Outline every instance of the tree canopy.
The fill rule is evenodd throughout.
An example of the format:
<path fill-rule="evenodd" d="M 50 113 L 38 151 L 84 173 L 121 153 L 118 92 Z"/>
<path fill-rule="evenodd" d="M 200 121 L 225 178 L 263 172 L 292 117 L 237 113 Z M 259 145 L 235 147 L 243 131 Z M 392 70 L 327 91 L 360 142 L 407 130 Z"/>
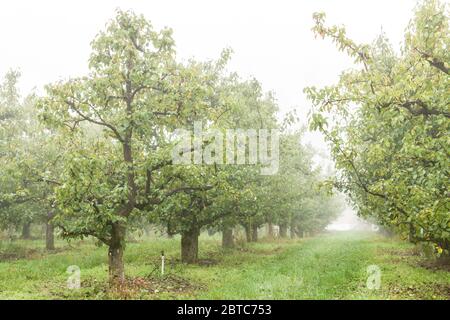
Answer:
<path fill-rule="evenodd" d="M 325 14 L 316 14 L 314 31 L 318 36 L 331 38 L 340 50 L 351 56 L 359 67 L 343 73 L 336 85 L 320 89 L 307 87 L 306 91 L 315 108 L 311 116 L 311 127 L 324 133 L 339 171 L 334 184 L 349 196 L 362 216 L 374 218 L 383 225 L 391 227 L 414 242 L 432 242 L 440 253 L 450 250 L 449 154 L 450 146 L 449 134 L 450 124 L 449 92 L 450 88 L 449 65 L 450 58 L 448 49 L 450 42 L 448 6 L 437 1 L 425 1 L 417 10 L 405 33 L 405 39 L 400 53 L 395 52 L 383 33 L 373 44 L 358 44 L 347 37 L 344 28 L 325 26 Z"/>

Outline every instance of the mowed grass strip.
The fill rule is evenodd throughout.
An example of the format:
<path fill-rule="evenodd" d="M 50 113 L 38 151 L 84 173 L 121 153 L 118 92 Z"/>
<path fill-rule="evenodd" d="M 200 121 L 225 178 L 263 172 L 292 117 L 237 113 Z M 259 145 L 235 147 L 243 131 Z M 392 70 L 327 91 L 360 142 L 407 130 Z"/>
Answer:
<path fill-rule="evenodd" d="M 73 242 L 70 246 L 59 240 L 57 253 L 46 253 L 40 241 L 21 241 L 12 246 L 3 244 L 0 248 L 0 253 L 15 251 L 20 247 L 21 254 L 15 259 L 10 255 L 2 255 L 10 258 L 0 261 L 0 299 L 233 299 L 450 299 L 450 273 L 444 269 L 422 267 L 425 260 L 412 245 L 402 241 L 384 238 L 372 233 L 335 233 L 301 240 L 266 241 L 242 245 L 232 250 L 221 250 L 219 238 L 202 235 L 200 245 L 200 260 L 198 265 L 182 265 L 179 260 L 179 238 L 144 240 L 128 244 L 125 252 L 126 273 L 132 287 L 120 292 L 111 292 L 107 285 L 107 264 L 106 247 L 98 247 L 91 241 Z M 67 266 L 77 265 L 81 272 L 81 290 L 67 290 Z M 375 265 L 381 270 L 380 289 L 370 290 L 366 284 L 368 277 L 367 268 L 371 265 Z M 160 253 L 163 249 L 166 256 L 166 273 L 163 278 L 160 274 Z"/>

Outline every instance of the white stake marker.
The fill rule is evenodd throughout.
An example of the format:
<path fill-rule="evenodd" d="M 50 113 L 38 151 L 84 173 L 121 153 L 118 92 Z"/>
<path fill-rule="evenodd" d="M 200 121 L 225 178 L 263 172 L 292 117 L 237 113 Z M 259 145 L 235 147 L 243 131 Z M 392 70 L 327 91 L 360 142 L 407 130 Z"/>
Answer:
<path fill-rule="evenodd" d="M 165 260 L 164 251 L 162 251 L 161 254 L 161 274 L 163 277 L 164 273 L 165 265 Z"/>

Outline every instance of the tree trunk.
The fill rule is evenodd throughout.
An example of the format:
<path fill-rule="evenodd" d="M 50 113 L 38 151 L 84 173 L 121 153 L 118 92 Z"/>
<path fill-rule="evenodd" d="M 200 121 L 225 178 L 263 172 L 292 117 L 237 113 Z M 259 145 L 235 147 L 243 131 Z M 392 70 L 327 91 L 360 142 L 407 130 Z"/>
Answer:
<path fill-rule="evenodd" d="M 246 238 L 247 242 L 251 242 L 252 240 L 251 231 L 250 224 L 247 224 L 244 226 L 245 230 Z"/>
<path fill-rule="evenodd" d="M 279 229 L 281 239 L 282 238 L 287 238 L 287 224 L 283 223 L 284 224 L 280 224 Z"/>
<path fill-rule="evenodd" d="M 190 264 L 198 262 L 198 243 L 199 231 L 196 227 L 192 229 L 187 231 L 182 234 L 181 241 L 181 258 L 182 262 Z"/>
<path fill-rule="evenodd" d="M 109 279 L 112 284 L 121 282 L 125 279 L 124 272 L 124 267 L 123 256 L 125 236 L 126 228 L 115 222 L 112 227 L 112 231 L 108 254 L 109 260 Z"/>
<path fill-rule="evenodd" d="M 294 224 L 291 224 L 290 231 L 290 237 L 291 239 L 295 239 L 296 237 L 296 228 Z"/>
<path fill-rule="evenodd" d="M 51 224 L 51 220 L 53 217 L 53 212 L 49 211 L 47 215 L 46 228 L 46 249 L 49 250 L 53 250 L 55 249 L 54 240 L 54 227 L 52 223 Z"/>
<path fill-rule="evenodd" d="M 31 224 L 32 223 L 28 222 L 24 224 L 22 230 L 22 239 L 31 239 Z"/>
<path fill-rule="evenodd" d="M 416 243 L 415 234 L 415 230 L 412 224 L 410 224 L 409 227 L 409 241 L 413 243 Z"/>
<path fill-rule="evenodd" d="M 250 239 L 254 242 L 257 242 L 258 240 L 258 226 L 255 224 L 253 224 L 252 227 L 252 239 Z"/>
<path fill-rule="evenodd" d="M 271 239 L 275 238 L 274 237 L 274 232 L 273 225 L 270 221 L 268 224 L 268 237 Z"/>
<path fill-rule="evenodd" d="M 166 232 L 167 238 L 171 239 L 173 238 L 173 234 L 172 229 L 170 223 L 168 223 L 167 226 Z"/>
<path fill-rule="evenodd" d="M 233 229 L 228 227 L 224 227 L 222 233 L 222 247 L 225 248 L 232 248 L 234 247 L 233 230 Z"/>
<path fill-rule="evenodd" d="M 438 241 L 438 244 L 443 250 L 442 254 L 439 256 L 438 261 L 441 264 L 450 266 L 450 241 L 445 239 Z"/>

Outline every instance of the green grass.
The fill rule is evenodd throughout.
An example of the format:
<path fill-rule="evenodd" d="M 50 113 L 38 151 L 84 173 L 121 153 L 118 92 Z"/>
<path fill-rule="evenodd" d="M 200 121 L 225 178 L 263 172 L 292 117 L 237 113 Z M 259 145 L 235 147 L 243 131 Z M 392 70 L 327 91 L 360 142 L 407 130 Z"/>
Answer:
<path fill-rule="evenodd" d="M 92 241 L 74 242 L 70 245 L 61 241 L 56 242 L 59 249 L 56 253 L 45 253 L 42 241 L 22 241 L 0 245 L 0 256 L 5 260 L 0 263 L 0 299 L 97 299 L 120 298 L 149 299 L 385 299 L 450 299 L 450 274 L 448 270 L 426 268 L 421 266 L 425 261 L 414 246 L 401 241 L 383 238 L 374 234 L 348 233 L 335 233 L 302 240 L 266 241 L 244 245 L 232 250 L 221 250 L 219 238 L 202 235 L 200 245 L 200 264 L 188 266 L 179 262 L 179 238 L 151 240 L 147 239 L 127 245 L 125 257 L 127 277 L 134 279 L 133 285 L 114 293 L 107 290 L 107 266 L 106 247 L 96 247 Z M 66 289 L 66 268 L 71 265 L 78 265 L 81 271 L 82 288 L 78 290 Z M 369 290 L 366 285 L 368 265 L 377 265 L 381 271 L 381 287 L 377 290 Z M 162 249 L 167 255 L 166 277 L 159 276 L 159 255 Z M 17 260 L 13 260 L 15 252 Z"/>

